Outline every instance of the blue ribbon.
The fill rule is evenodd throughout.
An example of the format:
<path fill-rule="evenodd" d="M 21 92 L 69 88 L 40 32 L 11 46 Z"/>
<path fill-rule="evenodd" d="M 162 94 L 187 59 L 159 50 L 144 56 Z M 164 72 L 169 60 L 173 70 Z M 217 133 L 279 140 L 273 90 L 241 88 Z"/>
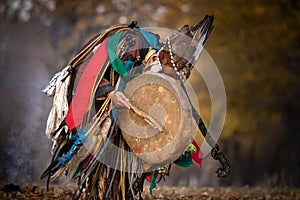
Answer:
<path fill-rule="evenodd" d="M 151 46 L 157 50 L 159 50 L 158 44 L 158 40 L 156 35 L 145 30 L 146 29 L 140 28 L 140 31 L 146 40 L 149 44 Z"/>
<path fill-rule="evenodd" d="M 85 134 L 87 131 L 88 130 L 84 128 L 82 129 L 81 129 L 75 134 L 71 136 L 70 140 L 74 142 L 72 146 L 68 152 L 63 156 L 57 158 L 58 163 L 57 166 L 65 166 L 65 164 L 71 160 L 74 155 L 75 155 L 82 145 L 87 139 L 87 135 L 86 137 Z"/>

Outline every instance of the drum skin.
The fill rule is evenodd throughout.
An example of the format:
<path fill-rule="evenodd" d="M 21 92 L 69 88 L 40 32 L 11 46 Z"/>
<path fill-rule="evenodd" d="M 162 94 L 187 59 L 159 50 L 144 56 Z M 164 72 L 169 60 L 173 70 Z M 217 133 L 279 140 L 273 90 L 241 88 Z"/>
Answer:
<path fill-rule="evenodd" d="M 127 83 L 123 93 L 129 98 L 130 102 L 158 122 L 164 130 L 161 132 L 150 123 L 147 122 L 144 118 L 137 114 L 131 109 L 120 109 L 118 112 L 118 122 L 125 140 L 133 152 L 145 162 L 152 165 L 155 164 L 164 164 L 172 162 L 179 158 L 183 153 L 191 141 L 192 133 L 192 115 L 191 106 L 188 98 L 185 92 L 181 86 L 181 82 L 165 74 L 148 71 L 138 76 Z"/>

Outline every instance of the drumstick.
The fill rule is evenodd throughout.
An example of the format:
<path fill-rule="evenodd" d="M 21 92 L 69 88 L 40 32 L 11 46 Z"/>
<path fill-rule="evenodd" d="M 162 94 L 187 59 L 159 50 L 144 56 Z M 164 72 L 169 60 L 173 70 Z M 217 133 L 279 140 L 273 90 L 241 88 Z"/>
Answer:
<path fill-rule="evenodd" d="M 128 103 L 130 107 L 134 112 L 135 113 L 139 116 L 143 118 L 145 121 L 153 127 L 159 130 L 159 132 L 163 132 L 163 128 L 160 124 L 160 123 L 155 120 L 152 116 L 143 111 L 133 104 L 129 102 Z"/>

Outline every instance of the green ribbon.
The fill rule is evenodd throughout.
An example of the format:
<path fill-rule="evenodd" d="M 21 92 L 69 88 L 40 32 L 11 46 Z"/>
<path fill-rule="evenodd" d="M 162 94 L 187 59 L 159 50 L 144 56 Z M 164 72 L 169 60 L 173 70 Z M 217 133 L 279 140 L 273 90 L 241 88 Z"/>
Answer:
<path fill-rule="evenodd" d="M 185 152 L 185 154 L 180 157 L 176 160 L 175 159 L 174 163 L 182 167 L 187 167 L 191 165 L 193 161 L 192 160 L 191 152 Z"/>
<path fill-rule="evenodd" d="M 194 145 L 191 143 L 190 143 L 186 151 L 191 152 L 192 153 L 197 151 L 197 148 L 194 146 L 196 145 Z"/>
<path fill-rule="evenodd" d="M 121 32 L 119 32 L 110 36 L 107 41 L 107 45 L 106 47 L 107 51 L 112 67 L 115 71 L 121 75 L 123 75 L 127 74 L 127 70 L 125 66 L 121 60 L 116 53 L 116 52 L 120 39 L 121 36 L 123 32 L 122 30 Z"/>
<path fill-rule="evenodd" d="M 177 160 L 174 161 L 174 163 L 182 167 L 187 167 L 189 166 L 193 163 L 192 158 L 192 157 L 191 153 L 196 152 L 197 149 L 196 149 L 195 145 L 191 144 L 193 143 L 190 143 L 186 150 L 184 155 L 180 156 Z"/>
<path fill-rule="evenodd" d="M 152 191 L 155 187 L 156 189 L 156 167 L 152 173 L 152 176 L 150 184 L 150 193 L 152 196 Z"/>

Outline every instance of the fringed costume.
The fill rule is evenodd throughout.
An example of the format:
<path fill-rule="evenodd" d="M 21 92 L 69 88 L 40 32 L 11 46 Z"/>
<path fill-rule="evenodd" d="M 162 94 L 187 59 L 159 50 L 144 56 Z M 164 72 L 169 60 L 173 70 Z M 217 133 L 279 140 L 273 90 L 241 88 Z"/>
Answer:
<path fill-rule="evenodd" d="M 154 189 L 156 181 L 169 174 L 170 168 L 173 163 L 183 166 L 189 166 L 193 160 L 200 164 L 202 160 L 201 153 L 199 146 L 192 138 L 188 138 L 180 147 L 175 146 L 171 147 L 166 151 L 174 151 L 171 158 L 163 154 L 155 154 L 158 160 L 148 155 L 144 157 L 138 154 L 144 151 L 157 151 L 149 147 L 157 141 L 148 141 L 139 146 L 140 137 L 132 137 L 126 128 L 127 123 L 126 119 L 134 114 L 138 118 L 148 125 L 158 132 L 163 139 L 167 128 L 159 119 L 140 107 L 147 104 L 144 102 L 145 92 L 135 96 L 135 101 L 132 97 L 128 103 L 130 110 L 116 107 L 113 102 L 114 94 L 118 91 L 130 94 L 129 85 L 135 83 L 141 75 L 145 74 L 141 81 L 153 76 L 151 73 L 156 73 L 155 78 L 176 83 L 181 92 L 184 91 L 182 82 L 188 78 L 193 67 L 199 56 L 204 44 L 212 29 L 213 17 L 207 16 L 195 26 L 186 25 L 177 31 L 185 36 L 192 38 L 191 43 L 185 43 L 184 38 L 179 35 L 171 34 L 165 44 L 161 43 L 158 35 L 138 27 L 136 21 L 128 25 L 118 25 L 110 28 L 93 38 L 84 45 L 66 67 L 56 74 L 43 91 L 48 95 L 53 97 L 53 105 L 49 114 L 46 130 L 46 135 L 53 143 L 51 151 L 53 156 L 49 166 L 40 178 L 47 178 L 47 185 L 61 176 L 66 175 L 67 181 L 76 180 L 78 188 L 74 193 L 74 199 L 84 198 L 89 199 L 141 199 L 141 193 L 143 189 L 144 179 L 150 180 L 150 190 Z M 222 158 L 223 168 L 219 169 L 218 175 L 222 177 L 228 175 L 230 169 L 228 160 L 218 152 L 218 147 L 212 140 L 209 144 L 215 147 L 213 152 L 216 159 Z M 187 97 L 188 113 L 195 120 L 204 136 L 208 134 L 204 124 L 199 115 L 191 105 Z M 184 58 L 172 52 L 181 49 L 188 52 L 189 58 Z M 164 88 L 158 87 L 156 91 L 161 92 Z"/>

